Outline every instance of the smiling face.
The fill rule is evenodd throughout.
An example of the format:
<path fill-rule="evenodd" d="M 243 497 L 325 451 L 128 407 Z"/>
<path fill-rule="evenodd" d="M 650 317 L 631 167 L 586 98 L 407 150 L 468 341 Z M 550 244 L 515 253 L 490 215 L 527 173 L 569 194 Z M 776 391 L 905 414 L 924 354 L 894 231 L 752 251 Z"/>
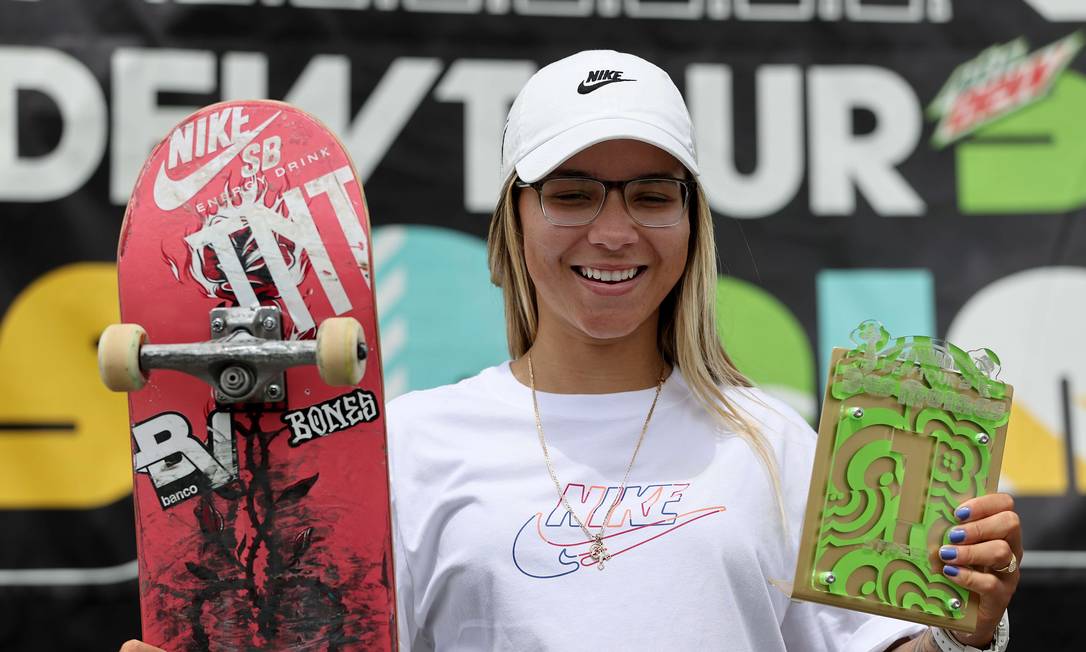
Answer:
<path fill-rule="evenodd" d="M 655 329 L 660 304 L 679 279 L 686 265 L 690 228 L 688 212 L 675 226 L 659 228 L 644 227 L 631 220 L 619 189 L 610 190 L 600 213 L 592 224 L 573 227 L 552 225 L 544 218 L 536 190 L 524 188 L 517 199 L 526 265 L 536 290 L 540 333 L 553 329 L 598 340 L 621 338 L 641 329 Z M 673 156 L 649 144 L 631 140 L 614 140 L 597 144 L 568 159 L 548 176 L 585 176 L 611 181 L 648 177 L 685 178 L 685 169 Z"/>

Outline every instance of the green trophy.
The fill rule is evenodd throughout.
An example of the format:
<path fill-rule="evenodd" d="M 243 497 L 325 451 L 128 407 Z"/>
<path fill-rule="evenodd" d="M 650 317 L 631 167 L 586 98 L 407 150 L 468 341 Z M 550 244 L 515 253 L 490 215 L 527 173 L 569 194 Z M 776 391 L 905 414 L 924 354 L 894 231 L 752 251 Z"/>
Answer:
<path fill-rule="evenodd" d="M 999 358 L 989 349 L 966 351 L 947 342 L 927 337 L 892 337 L 877 321 L 865 321 L 852 332 L 853 349 L 834 349 L 819 427 L 818 441 L 792 597 L 971 633 L 976 627 L 977 596 L 943 576 L 938 551 L 956 521 L 954 509 L 968 499 L 996 491 L 1011 403 L 1012 387 L 998 380 Z"/>

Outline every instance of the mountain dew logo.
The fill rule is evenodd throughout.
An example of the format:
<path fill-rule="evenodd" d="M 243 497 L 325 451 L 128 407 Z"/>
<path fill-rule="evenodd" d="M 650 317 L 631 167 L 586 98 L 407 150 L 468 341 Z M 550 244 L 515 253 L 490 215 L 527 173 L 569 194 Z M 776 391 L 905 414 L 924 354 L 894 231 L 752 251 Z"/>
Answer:
<path fill-rule="evenodd" d="M 1082 34 L 1077 32 L 1030 54 L 1023 38 L 987 49 L 978 57 L 958 67 L 928 109 L 928 116 L 939 121 L 932 139 L 935 148 L 954 143 L 958 207 L 962 214 L 1060 214 L 1086 207 L 1086 185 L 1081 178 L 1086 165 L 1086 76 L 1068 67 L 1085 43 Z"/>
<path fill-rule="evenodd" d="M 991 46 L 974 59 L 957 67 L 928 109 L 929 118 L 939 121 L 933 137 L 933 146 L 940 148 L 959 140 L 969 134 L 1046 96 L 1055 81 L 1083 46 L 1083 36 L 1076 32 L 1056 42 L 1029 54 L 1025 39 L 1019 38 L 1005 44 Z"/>

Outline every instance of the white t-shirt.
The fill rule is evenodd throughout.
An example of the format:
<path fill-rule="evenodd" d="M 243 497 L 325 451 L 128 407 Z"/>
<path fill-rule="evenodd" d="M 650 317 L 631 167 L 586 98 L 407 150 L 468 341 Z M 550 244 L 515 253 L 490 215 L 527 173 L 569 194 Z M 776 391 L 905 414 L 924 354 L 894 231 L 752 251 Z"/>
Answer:
<path fill-rule="evenodd" d="M 780 467 L 790 535 L 784 535 L 765 468 L 742 439 L 719 428 L 696 400 L 677 369 L 666 381 L 622 499 L 607 528 L 605 543 L 612 558 L 600 572 L 587 556 L 590 543 L 559 501 L 545 465 L 534 422 L 530 390 L 515 380 L 506 362 L 457 384 L 403 395 L 388 404 L 397 594 L 401 647 L 412 650 L 752 650 L 883 650 L 892 642 L 923 629 L 910 623 L 791 600 L 786 593 L 793 576 L 815 444 L 815 432 L 791 409 L 758 390 L 730 390 L 730 395 L 759 423 L 772 444 Z M 537 394 L 551 460 L 570 504 L 594 533 L 614 500 L 656 389 L 601 395 Z"/>

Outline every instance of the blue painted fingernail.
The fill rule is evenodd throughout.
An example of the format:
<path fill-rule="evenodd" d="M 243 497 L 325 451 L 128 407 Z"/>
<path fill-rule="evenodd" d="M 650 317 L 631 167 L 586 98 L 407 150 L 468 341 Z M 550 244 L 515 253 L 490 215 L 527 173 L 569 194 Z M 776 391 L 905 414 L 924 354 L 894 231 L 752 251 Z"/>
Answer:
<path fill-rule="evenodd" d="M 955 560 L 957 556 L 956 548 L 949 546 L 945 546 L 940 548 L 939 554 L 941 559 L 945 561 Z"/>
<path fill-rule="evenodd" d="M 959 575 L 959 570 L 957 567 L 950 565 L 945 565 L 942 572 L 948 576 L 955 577 Z"/>
<path fill-rule="evenodd" d="M 966 533 L 964 529 L 959 528 L 955 528 L 950 531 L 949 535 L 949 539 L 951 543 L 959 544 L 965 541 L 966 537 Z"/>
<path fill-rule="evenodd" d="M 960 521 L 965 521 L 970 517 L 971 513 L 971 509 L 967 506 L 963 506 L 958 508 L 955 512 L 956 518 Z"/>

